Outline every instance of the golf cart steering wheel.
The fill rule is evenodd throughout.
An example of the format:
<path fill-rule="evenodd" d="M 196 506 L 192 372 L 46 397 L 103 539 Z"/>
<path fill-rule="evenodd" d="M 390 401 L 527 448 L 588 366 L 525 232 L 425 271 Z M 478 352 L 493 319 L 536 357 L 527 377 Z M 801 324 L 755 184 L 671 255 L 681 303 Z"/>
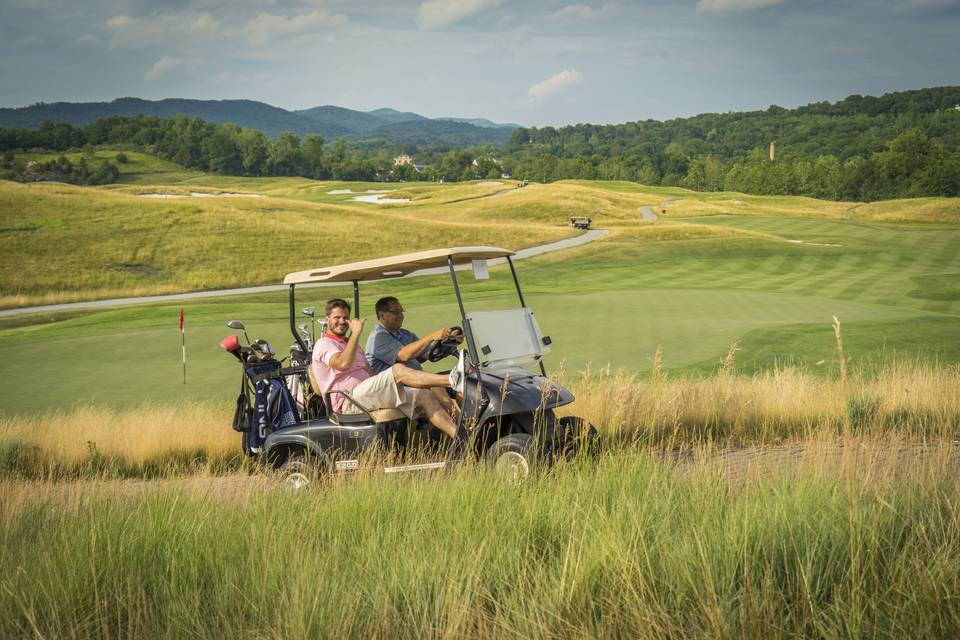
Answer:
<path fill-rule="evenodd" d="M 449 356 L 456 356 L 460 342 L 457 340 L 463 336 L 463 332 L 462 328 L 458 326 L 450 327 L 451 336 L 443 340 L 434 340 L 430 342 L 426 350 L 425 355 L 426 359 L 431 362 L 437 362 Z"/>

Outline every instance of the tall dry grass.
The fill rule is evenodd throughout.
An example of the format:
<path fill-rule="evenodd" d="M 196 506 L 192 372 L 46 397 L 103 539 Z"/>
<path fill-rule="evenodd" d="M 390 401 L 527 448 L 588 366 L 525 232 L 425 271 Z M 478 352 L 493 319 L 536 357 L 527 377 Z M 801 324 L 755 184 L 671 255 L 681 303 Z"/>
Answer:
<path fill-rule="evenodd" d="M 0 417 L 0 473 L 33 476 L 68 476 L 93 472 L 119 475 L 150 476 L 176 471 L 218 468 L 237 468 L 238 434 L 229 428 L 229 407 L 195 403 L 170 406 L 147 406 L 126 410 L 89 406 L 39 415 Z"/>
<path fill-rule="evenodd" d="M 661 446 L 680 446 L 708 441 L 724 445 L 772 444 L 817 435 L 842 435 L 847 427 L 855 434 L 900 434 L 923 439 L 952 438 L 960 434 L 960 367 L 935 368 L 916 363 L 902 362 L 871 373 L 861 371 L 845 372 L 845 378 L 831 378 L 794 368 L 783 368 L 745 377 L 728 373 L 729 364 L 714 375 L 705 377 L 671 377 L 655 366 L 655 374 L 648 377 L 622 370 L 584 370 L 565 382 L 577 396 L 577 402 L 563 410 L 589 419 L 609 440 Z M 733 349 L 724 362 L 733 358 Z"/>
<path fill-rule="evenodd" d="M 833 379 L 790 367 L 742 377 L 731 372 L 737 345 L 733 346 L 716 374 L 704 377 L 673 377 L 659 365 L 662 355 L 655 356 L 653 373 L 646 377 L 624 370 L 585 370 L 569 375 L 561 371 L 558 378 L 576 394 L 577 401 L 560 412 L 582 416 L 597 426 L 607 446 L 615 448 L 643 446 L 672 449 L 707 443 L 718 446 L 768 445 L 808 439 L 831 440 L 842 436 L 897 437 L 924 440 L 954 439 L 960 435 L 960 367 L 936 368 L 906 361 L 871 373 L 853 370 Z M 198 469 L 236 469 L 239 465 L 240 435 L 229 428 L 231 406 L 187 403 L 175 406 L 146 406 L 122 411 L 101 407 L 80 407 L 65 412 L 0 418 L 0 475 L 80 475 L 91 472 L 138 476 Z"/>

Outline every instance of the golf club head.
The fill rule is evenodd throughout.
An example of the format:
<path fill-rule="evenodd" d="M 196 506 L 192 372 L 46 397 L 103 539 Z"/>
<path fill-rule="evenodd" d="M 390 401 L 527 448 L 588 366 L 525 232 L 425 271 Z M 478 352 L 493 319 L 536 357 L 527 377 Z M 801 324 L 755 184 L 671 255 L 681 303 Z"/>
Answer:
<path fill-rule="evenodd" d="M 231 320 L 227 322 L 227 327 L 237 330 L 245 331 L 245 327 L 244 323 L 238 320 Z"/>
<path fill-rule="evenodd" d="M 315 311 L 316 311 L 314 307 L 307 307 L 302 310 L 303 314 L 313 318 L 315 317 Z"/>
<path fill-rule="evenodd" d="M 254 349 L 266 355 L 272 356 L 275 355 L 275 352 L 270 344 L 265 340 L 261 339 L 257 339 L 252 345 Z"/>

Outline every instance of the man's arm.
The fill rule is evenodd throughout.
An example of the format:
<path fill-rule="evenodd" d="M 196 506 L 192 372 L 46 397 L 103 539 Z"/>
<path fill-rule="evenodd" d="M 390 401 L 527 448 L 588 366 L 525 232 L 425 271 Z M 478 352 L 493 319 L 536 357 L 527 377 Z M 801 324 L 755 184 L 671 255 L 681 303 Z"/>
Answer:
<path fill-rule="evenodd" d="M 422 353 L 433 340 L 443 340 L 451 336 L 449 328 L 441 328 L 403 347 L 398 351 L 397 358 L 397 362 L 403 362 L 420 357 Z"/>
<path fill-rule="evenodd" d="M 344 371 L 354 366 L 355 359 L 360 352 L 357 343 L 362 332 L 365 320 L 355 318 L 350 320 L 350 326 L 351 334 L 344 349 L 330 357 L 329 366 L 338 371 Z"/>

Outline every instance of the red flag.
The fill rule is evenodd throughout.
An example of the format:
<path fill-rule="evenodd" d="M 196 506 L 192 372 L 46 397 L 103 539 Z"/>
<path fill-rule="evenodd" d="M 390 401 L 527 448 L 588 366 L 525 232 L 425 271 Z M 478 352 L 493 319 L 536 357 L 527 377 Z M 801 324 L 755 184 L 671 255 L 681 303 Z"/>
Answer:
<path fill-rule="evenodd" d="M 179 329 L 182 333 L 184 330 L 184 309 L 182 308 L 180 309 L 179 320 Z"/>

